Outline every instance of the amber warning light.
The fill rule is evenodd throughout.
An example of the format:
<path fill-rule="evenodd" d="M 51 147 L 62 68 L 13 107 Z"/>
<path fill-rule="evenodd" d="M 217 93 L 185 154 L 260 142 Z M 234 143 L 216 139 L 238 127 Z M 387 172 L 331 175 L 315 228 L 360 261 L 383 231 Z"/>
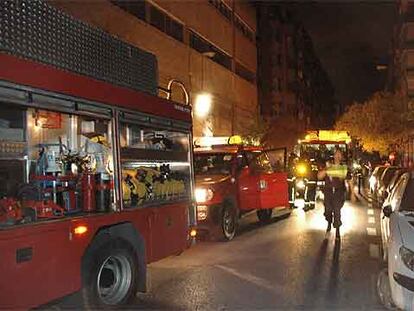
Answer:
<path fill-rule="evenodd" d="M 79 236 L 85 234 L 88 230 L 87 226 L 81 225 L 80 225 L 74 228 L 74 234 Z"/>

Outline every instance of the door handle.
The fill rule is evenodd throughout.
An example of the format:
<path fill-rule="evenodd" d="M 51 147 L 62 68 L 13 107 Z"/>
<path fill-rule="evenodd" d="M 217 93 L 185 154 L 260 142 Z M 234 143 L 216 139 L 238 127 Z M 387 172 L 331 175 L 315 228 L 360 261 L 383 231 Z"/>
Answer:
<path fill-rule="evenodd" d="M 258 187 L 259 191 L 263 191 L 266 190 L 268 185 L 267 186 L 267 181 L 265 180 L 259 180 L 258 185 Z"/>

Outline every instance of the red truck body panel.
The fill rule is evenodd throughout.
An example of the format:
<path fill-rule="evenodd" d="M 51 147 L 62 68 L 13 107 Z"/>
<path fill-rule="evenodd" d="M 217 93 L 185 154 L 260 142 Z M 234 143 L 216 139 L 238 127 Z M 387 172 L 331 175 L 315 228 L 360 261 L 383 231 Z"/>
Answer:
<path fill-rule="evenodd" d="M 178 253 L 186 247 L 187 233 L 188 202 L 151 208 L 134 209 L 108 214 L 94 214 L 59 220 L 39 222 L 34 224 L 21 225 L 0 231 L 0 252 L 1 256 L 0 277 L 0 305 L 4 308 L 30 308 L 76 291 L 81 288 L 81 259 L 86 249 L 99 229 L 114 224 L 130 222 L 144 238 L 146 247 L 147 262 L 155 261 L 174 253 Z M 30 260 L 18 263 L 16 258 L 18 250 L 26 249 L 32 248 L 32 256 Z M 85 225 L 88 229 L 86 234 L 79 236 L 73 234 L 73 229 L 78 225 Z"/>

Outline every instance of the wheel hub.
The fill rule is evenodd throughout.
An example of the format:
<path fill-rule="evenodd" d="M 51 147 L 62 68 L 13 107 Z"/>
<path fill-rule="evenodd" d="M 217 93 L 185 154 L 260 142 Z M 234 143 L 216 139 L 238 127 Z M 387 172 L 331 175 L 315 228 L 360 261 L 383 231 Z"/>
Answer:
<path fill-rule="evenodd" d="M 109 256 L 103 263 L 100 268 L 97 279 L 97 289 L 98 295 L 102 302 L 108 305 L 115 305 L 121 302 L 127 294 L 132 282 L 132 268 L 127 258 L 122 255 L 117 255 L 113 256 Z"/>

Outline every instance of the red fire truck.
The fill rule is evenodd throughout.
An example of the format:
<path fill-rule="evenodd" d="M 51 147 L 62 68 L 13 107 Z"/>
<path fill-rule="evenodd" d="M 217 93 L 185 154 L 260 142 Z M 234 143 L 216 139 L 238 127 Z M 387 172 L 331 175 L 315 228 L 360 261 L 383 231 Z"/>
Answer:
<path fill-rule="evenodd" d="M 70 17 L 40 0 L 2 1 L 0 24 L 0 123 L 0 309 L 25 309 L 43 304 L 81 289 L 86 302 L 95 307 L 115 306 L 125 303 L 135 296 L 136 291 L 146 291 L 146 263 L 180 252 L 188 246 L 189 231 L 195 219 L 192 195 L 193 184 L 191 131 L 192 127 L 191 111 L 189 107 L 157 97 L 157 70 L 155 57 Z"/>

